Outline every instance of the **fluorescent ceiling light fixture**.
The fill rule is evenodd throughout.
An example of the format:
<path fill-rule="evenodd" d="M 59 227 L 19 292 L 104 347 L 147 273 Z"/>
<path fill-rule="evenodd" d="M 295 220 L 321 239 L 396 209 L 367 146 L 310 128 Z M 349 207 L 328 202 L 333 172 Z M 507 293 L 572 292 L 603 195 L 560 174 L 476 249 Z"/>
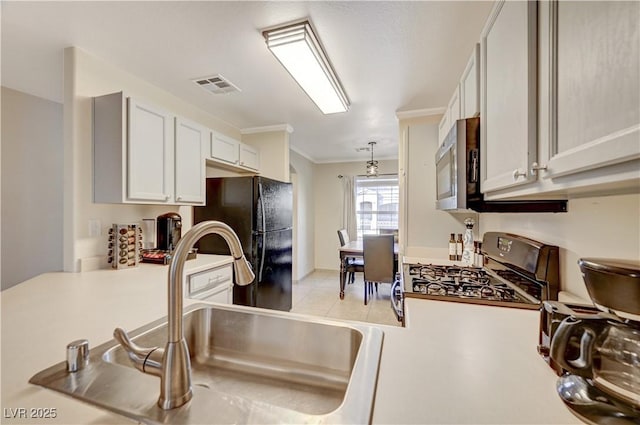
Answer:
<path fill-rule="evenodd" d="M 290 74 L 324 114 L 347 112 L 349 105 L 349 101 L 338 79 L 311 26 L 309 21 L 302 22 L 264 31 L 263 33 L 268 47 Z"/>

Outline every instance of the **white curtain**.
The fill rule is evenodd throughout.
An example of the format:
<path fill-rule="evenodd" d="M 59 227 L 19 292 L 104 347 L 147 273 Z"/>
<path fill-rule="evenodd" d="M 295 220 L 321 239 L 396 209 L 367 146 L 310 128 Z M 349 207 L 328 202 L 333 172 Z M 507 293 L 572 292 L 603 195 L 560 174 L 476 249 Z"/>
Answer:
<path fill-rule="evenodd" d="M 342 228 L 346 229 L 349 236 L 350 240 L 357 240 L 357 228 L 355 194 L 355 187 L 354 176 L 345 176 L 341 178 L 343 189 L 343 201 L 342 224 Z"/>

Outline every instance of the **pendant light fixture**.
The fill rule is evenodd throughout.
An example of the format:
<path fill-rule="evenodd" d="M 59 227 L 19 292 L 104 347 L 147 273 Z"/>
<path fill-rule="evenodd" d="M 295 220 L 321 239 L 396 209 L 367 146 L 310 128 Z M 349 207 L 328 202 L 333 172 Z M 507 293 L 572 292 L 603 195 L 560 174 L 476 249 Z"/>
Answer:
<path fill-rule="evenodd" d="M 373 152 L 374 146 L 377 142 L 369 142 L 371 154 L 371 160 L 367 161 L 366 166 L 366 176 L 369 177 L 377 177 L 378 175 L 378 161 L 373 160 Z"/>

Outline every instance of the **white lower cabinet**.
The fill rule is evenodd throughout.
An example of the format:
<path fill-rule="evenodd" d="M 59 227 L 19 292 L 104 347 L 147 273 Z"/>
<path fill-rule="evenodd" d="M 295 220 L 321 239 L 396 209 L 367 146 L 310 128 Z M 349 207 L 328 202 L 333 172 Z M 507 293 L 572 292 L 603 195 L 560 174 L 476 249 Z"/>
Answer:
<path fill-rule="evenodd" d="M 198 126 L 176 117 L 163 109 L 126 96 L 123 91 L 93 98 L 93 165 L 94 203 L 176 204 L 204 204 L 205 167 L 202 148 L 203 139 L 208 133 Z"/>
<path fill-rule="evenodd" d="M 215 302 L 227 304 L 232 304 L 233 300 L 233 280 L 232 282 L 233 273 L 232 264 L 222 266 L 188 275 L 186 278 L 185 292 L 184 296 L 187 298 L 211 302 Z"/>

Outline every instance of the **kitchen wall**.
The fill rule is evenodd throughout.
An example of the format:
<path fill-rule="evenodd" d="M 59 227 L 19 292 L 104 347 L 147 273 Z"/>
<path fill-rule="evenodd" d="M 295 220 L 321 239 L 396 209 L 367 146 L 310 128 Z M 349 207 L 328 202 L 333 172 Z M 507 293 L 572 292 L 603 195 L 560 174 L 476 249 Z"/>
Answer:
<path fill-rule="evenodd" d="M 568 203 L 568 212 L 555 214 L 481 214 L 481 231 L 503 231 L 517 233 L 547 243 L 560 246 L 561 288 L 583 298 L 589 299 L 577 263 L 578 259 L 584 257 L 595 257 L 640 260 L 640 194 L 628 194 L 597 197 L 571 199 Z"/>
<path fill-rule="evenodd" d="M 315 210 L 314 179 L 314 163 L 302 155 L 292 150 L 289 156 L 291 164 L 291 180 L 293 184 L 294 198 L 294 248 L 293 252 L 294 260 L 293 280 L 298 280 L 303 278 L 315 269 L 315 230 L 314 225 L 316 217 Z"/>
<path fill-rule="evenodd" d="M 352 162 L 316 164 L 314 172 L 315 212 L 315 269 L 339 270 L 339 256 L 338 252 L 339 244 L 337 232 L 342 226 L 341 219 L 342 219 L 343 197 L 342 184 L 337 175 L 364 175 L 366 158 L 361 161 Z M 398 160 L 379 160 L 379 173 L 383 174 L 388 173 L 396 174 L 398 170 Z"/>
<path fill-rule="evenodd" d="M 438 125 L 442 115 L 432 115 L 400 121 L 401 146 L 400 151 L 400 167 L 406 175 L 401 179 L 401 193 L 405 200 L 401 205 L 401 220 L 404 224 L 405 231 L 401 232 L 401 243 L 404 254 L 408 256 L 431 258 L 448 258 L 448 241 L 451 233 L 463 233 L 465 229 L 463 222 L 466 217 L 473 217 L 478 223 L 478 214 L 472 213 L 452 213 L 441 211 L 435 209 L 436 196 L 436 175 L 435 156 L 438 146 Z M 477 223 L 473 231 L 478 232 Z"/>
<path fill-rule="evenodd" d="M 260 129 L 251 129 L 250 134 L 243 131 L 242 138 L 242 142 L 252 146 L 260 150 L 260 175 L 277 180 L 286 182 L 290 182 L 289 139 L 290 132 L 286 129 L 273 131 L 260 131 Z M 292 130 L 290 126 L 284 126 L 287 127 Z"/>
<path fill-rule="evenodd" d="M 71 271 L 94 268 L 104 264 L 107 242 L 107 229 L 114 223 L 138 222 L 143 218 L 154 218 L 158 215 L 170 211 L 177 211 L 183 218 L 185 225 L 184 232 L 191 226 L 191 207 L 106 204 L 96 204 L 92 202 L 92 97 L 124 90 L 127 95 L 136 96 L 145 101 L 168 110 L 239 140 L 241 136 L 238 130 L 137 76 L 128 73 L 76 47 L 71 47 L 64 50 L 64 159 L 65 163 L 64 172 L 64 270 Z M 100 220 L 102 234 L 98 237 L 89 237 L 89 220 Z"/>
<path fill-rule="evenodd" d="M 2 236 L 2 264 L 1 289 L 5 289 L 44 272 L 59 271 L 63 269 L 62 243 L 63 235 L 63 127 L 63 105 L 8 88 L 2 87 L 1 135 L 2 139 L 1 168 L 2 177 L 1 204 Z"/>

